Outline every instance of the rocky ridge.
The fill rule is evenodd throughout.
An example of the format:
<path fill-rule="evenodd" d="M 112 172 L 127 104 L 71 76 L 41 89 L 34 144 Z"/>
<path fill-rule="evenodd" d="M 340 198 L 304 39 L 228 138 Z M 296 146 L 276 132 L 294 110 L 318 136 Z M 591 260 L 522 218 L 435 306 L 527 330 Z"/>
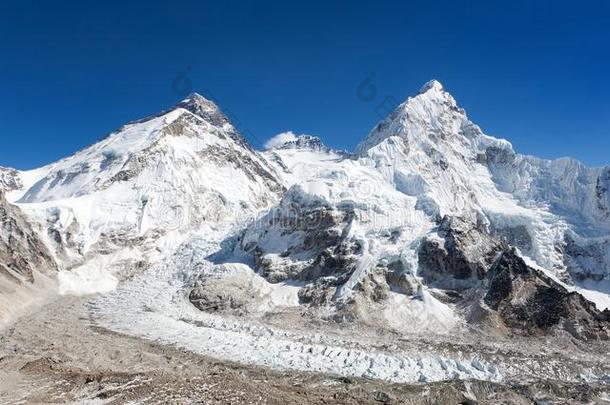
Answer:
<path fill-rule="evenodd" d="M 392 336 L 442 336 L 445 340 L 469 333 L 489 338 L 522 339 L 570 339 L 585 345 L 608 340 L 609 275 L 610 271 L 609 168 L 588 168 L 573 160 L 550 161 L 518 155 L 510 143 L 484 134 L 439 82 L 431 81 L 376 126 L 351 156 L 325 147 L 318 138 L 302 136 L 261 152 L 253 150 L 216 105 L 195 93 L 171 109 L 124 126 L 96 144 L 58 162 L 32 172 L 0 171 L 11 201 L 1 203 L 10 218 L 22 218 L 24 249 L 56 260 L 56 267 L 42 259 L 40 266 L 57 272 L 59 291 L 65 294 L 105 293 L 91 300 L 91 318 L 102 327 L 233 361 L 298 370 L 311 369 L 348 376 L 381 378 L 396 382 L 439 381 L 450 378 L 498 380 L 512 368 L 494 363 L 494 357 L 463 359 L 453 352 L 416 359 L 413 353 L 368 347 L 359 337 L 340 335 L 346 329 L 375 341 Z M 4 236 L 16 235 L 11 219 L 5 220 Z M 603 380 L 603 373 L 596 368 L 592 379 Z M 308 333 L 319 326 L 324 336 Z M 5 257 L 13 256 L 6 244 Z"/>

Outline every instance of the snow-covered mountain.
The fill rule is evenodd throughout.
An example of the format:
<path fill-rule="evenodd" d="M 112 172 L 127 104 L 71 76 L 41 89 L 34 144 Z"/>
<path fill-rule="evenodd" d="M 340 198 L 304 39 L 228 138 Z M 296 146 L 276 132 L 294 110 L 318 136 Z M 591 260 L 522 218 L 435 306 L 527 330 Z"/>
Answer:
<path fill-rule="evenodd" d="M 236 250 L 237 256 L 250 255 L 257 270 L 271 282 L 290 280 L 306 283 L 299 295 L 301 302 L 326 309 L 330 306 L 341 315 L 400 329 L 413 327 L 414 315 L 434 320 L 432 328 L 441 330 L 453 327 L 462 320 L 479 321 L 498 316 L 481 296 L 494 294 L 493 272 L 502 256 L 526 268 L 536 286 L 557 291 L 567 309 L 571 291 L 577 290 L 597 303 L 600 311 L 608 307 L 607 287 L 610 265 L 606 186 L 608 169 L 590 169 L 571 160 L 547 161 L 516 154 L 509 142 L 484 135 L 437 81 L 432 81 L 375 127 L 357 148 L 356 157 L 346 158 L 332 151 L 316 148 L 277 148 L 264 153 L 283 177 L 288 190 L 279 205 L 245 231 Z M 524 292 L 520 298 L 528 297 L 522 309 L 541 304 L 543 298 Z M 421 303 L 423 307 L 401 313 L 397 309 Z M 596 309 L 588 309 L 591 319 L 597 319 Z M 528 315 L 519 320 L 523 325 L 532 322 Z M 507 314 L 505 322 L 515 324 Z M 420 302 L 410 298 L 424 297 Z"/>
<path fill-rule="evenodd" d="M 509 142 L 487 136 L 469 120 L 464 112 L 438 82 L 432 81 L 423 87 L 418 96 L 408 100 L 376 127 L 357 149 L 359 153 L 374 160 L 375 164 L 388 180 L 405 193 L 417 196 L 421 206 L 430 214 L 463 216 L 468 213 L 478 215 L 494 234 L 500 234 L 538 264 L 564 278 L 579 274 L 579 278 L 592 272 L 608 276 L 608 251 L 600 247 L 596 271 L 587 271 L 585 262 L 577 259 L 572 248 L 575 238 L 585 245 L 606 243 L 610 224 L 608 213 L 608 168 L 588 168 L 573 159 L 546 160 L 516 154 Z"/>
<path fill-rule="evenodd" d="M 168 111 L 126 125 L 99 142 L 67 158 L 37 170 L 22 172 L 0 168 L 0 186 L 28 220 L 59 269 L 57 275 L 60 294 L 106 292 L 92 301 L 92 316 L 101 326 L 237 361 L 301 369 L 317 363 L 319 370 L 349 375 L 375 375 L 395 381 L 465 377 L 496 379 L 501 375 L 496 366 L 474 362 L 417 363 L 418 371 L 403 368 L 408 354 L 380 352 L 367 359 L 353 335 L 327 339 L 307 333 L 313 325 L 324 325 L 334 334 L 343 328 L 359 328 L 374 336 L 419 334 L 455 336 L 468 330 L 495 336 L 569 336 L 583 341 L 610 338 L 610 168 L 589 168 L 571 159 L 545 160 L 517 154 L 508 141 L 487 136 L 473 123 L 439 82 L 431 81 L 377 125 L 352 154 L 332 150 L 315 137 L 282 133 L 263 151 L 254 151 L 214 103 L 195 93 Z M 349 347 L 356 357 L 330 357 L 327 347 Z M 279 349 L 294 345 L 300 353 L 274 357 Z M 402 364 L 396 371 L 387 364 Z"/>
<path fill-rule="evenodd" d="M 41 229 L 35 229 L 35 227 L 22 212 L 19 208 L 7 202 L 2 191 L 0 191 L 0 327 L 12 317 L 20 314 L 25 306 L 43 296 L 50 294 L 56 286 L 53 280 L 53 273 L 57 271 L 57 265 L 51 253 L 40 236 Z"/>
<path fill-rule="evenodd" d="M 22 173 L 19 179 L 25 186 L 8 194 L 20 207 L 48 229 L 46 240 L 64 270 L 59 277 L 65 279 L 62 291 L 91 291 L 111 289 L 130 267 L 141 268 L 164 255 L 163 249 L 171 249 L 192 231 L 201 229 L 204 224 L 232 222 L 269 207 L 279 198 L 282 187 L 273 168 L 252 149 L 215 105 L 197 94 L 193 94 L 173 108 L 157 115 L 127 124 L 97 143 L 67 158 L 37 170 Z"/>

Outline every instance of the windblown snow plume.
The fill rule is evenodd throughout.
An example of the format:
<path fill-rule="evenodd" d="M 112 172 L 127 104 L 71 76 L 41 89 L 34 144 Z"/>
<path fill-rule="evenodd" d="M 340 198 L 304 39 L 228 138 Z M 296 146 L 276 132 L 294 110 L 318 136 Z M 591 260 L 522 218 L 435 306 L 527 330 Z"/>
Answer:
<path fill-rule="evenodd" d="M 264 145 L 264 147 L 266 150 L 275 148 L 280 147 L 288 142 L 292 142 L 297 140 L 297 136 L 291 130 L 286 132 L 280 133 L 274 136 L 267 141 Z"/>

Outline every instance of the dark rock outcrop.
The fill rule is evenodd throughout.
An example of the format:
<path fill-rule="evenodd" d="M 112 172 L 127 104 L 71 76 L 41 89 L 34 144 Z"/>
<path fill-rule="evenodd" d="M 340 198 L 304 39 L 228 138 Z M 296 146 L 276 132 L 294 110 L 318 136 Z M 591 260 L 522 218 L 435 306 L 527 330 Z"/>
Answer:
<path fill-rule="evenodd" d="M 458 293 L 461 298 L 456 302 L 470 313 L 468 318 L 471 323 L 484 325 L 491 322 L 496 330 L 505 330 L 520 335 L 544 335 L 566 332 L 578 339 L 610 339 L 610 310 L 600 311 L 593 304 L 577 293 L 569 291 L 562 285 L 539 270 L 528 266 L 511 245 L 517 240 L 526 241 L 523 229 L 516 229 L 513 233 L 521 238 L 506 238 L 492 229 L 493 237 L 484 226 L 457 218 L 444 218 L 439 225 L 438 238 L 424 240 L 419 250 L 420 274 L 428 284 L 442 289 L 449 293 Z"/>
<path fill-rule="evenodd" d="M 238 314 L 243 314 L 247 312 L 247 304 L 254 296 L 251 292 L 251 286 L 246 283 L 240 282 L 240 279 L 212 280 L 201 278 L 195 282 L 193 289 L 190 292 L 188 297 L 190 302 L 197 308 L 202 311 L 209 312 L 228 312 Z"/>
<path fill-rule="evenodd" d="M 57 265 L 52 255 L 40 237 L 18 207 L 9 203 L 0 191 L 0 277 L 10 280 L 14 283 L 18 284 L 26 282 L 33 283 L 35 272 L 57 271 Z"/>
<path fill-rule="evenodd" d="M 517 254 L 514 247 L 501 254 L 485 277 L 483 301 L 488 308 L 496 312 L 507 327 L 518 334 L 527 335 L 542 335 L 562 330 L 579 339 L 610 339 L 610 311 L 598 311 L 594 304 L 588 301 L 578 293 L 569 291 L 564 287 L 538 270 L 530 267 Z"/>
<path fill-rule="evenodd" d="M 478 281 L 482 279 L 490 266 L 496 253 L 505 247 L 504 243 L 491 237 L 481 224 L 473 224 L 466 220 L 454 217 L 446 217 L 441 220 L 438 229 L 438 238 L 429 238 L 422 241 L 418 253 L 418 257 L 420 269 L 418 274 L 425 278 L 427 284 L 445 289 L 458 290 L 471 288 L 476 285 Z"/>
<path fill-rule="evenodd" d="M 331 149 L 325 146 L 319 137 L 312 136 L 308 135 L 299 135 L 295 140 L 291 140 L 286 142 L 277 148 L 282 149 L 307 149 L 321 151 L 328 151 Z"/>
<path fill-rule="evenodd" d="M 272 210 L 268 214 L 245 231 L 238 248 L 243 252 L 253 257 L 257 271 L 269 281 L 274 283 L 289 280 L 313 282 L 321 278 L 333 278 L 333 286 L 343 283 L 352 273 L 357 254 L 360 253 L 361 247 L 358 242 L 346 237 L 347 231 L 353 218 L 353 211 L 348 208 L 342 209 L 333 208 L 323 202 L 311 200 L 301 194 L 302 190 L 297 187 L 288 191 L 279 206 Z M 291 241 L 279 249 L 276 243 L 279 239 Z"/>
<path fill-rule="evenodd" d="M 607 252 L 610 252 L 610 238 L 599 238 L 591 240 L 583 240 L 567 232 L 564 238 L 565 245 L 563 246 L 564 260 L 568 272 L 573 280 L 578 281 L 591 280 L 596 281 L 600 281 L 607 277 L 605 269 L 609 267 Z"/>
<path fill-rule="evenodd" d="M 595 195 L 597 202 L 599 210 L 604 213 L 607 218 L 610 218 L 610 167 L 606 167 L 599 176 L 596 182 Z"/>

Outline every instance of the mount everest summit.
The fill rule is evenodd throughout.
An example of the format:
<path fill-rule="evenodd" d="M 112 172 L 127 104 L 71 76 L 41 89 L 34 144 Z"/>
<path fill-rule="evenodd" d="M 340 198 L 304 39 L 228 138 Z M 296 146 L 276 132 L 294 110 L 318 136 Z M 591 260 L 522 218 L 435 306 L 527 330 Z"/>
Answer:
<path fill-rule="evenodd" d="M 263 151 L 254 150 L 214 103 L 195 93 L 165 112 L 127 124 L 95 144 L 67 158 L 30 172 L 0 167 L 0 315 L 5 323 L 27 308 L 34 309 L 56 295 L 92 295 L 87 307 L 93 323 L 101 328 L 178 347 L 218 359 L 260 366 L 371 378 L 394 382 L 424 382 L 463 379 L 500 381 L 524 374 L 536 379 L 543 372 L 557 379 L 578 380 L 586 371 L 587 381 L 605 381 L 610 375 L 606 365 L 559 360 L 547 369 L 543 358 L 515 364 L 510 354 L 492 348 L 463 350 L 406 347 L 396 342 L 409 337 L 421 336 L 455 344 L 467 335 L 486 342 L 567 341 L 581 349 L 589 344 L 606 351 L 610 330 L 610 167 L 591 168 L 571 159 L 546 160 L 517 154 L 510 143 L 484 134 L 439 82 L 431 81 L 374 127 L 352 153 L 333 151 L 315 137 L 282 134 Z"/>

